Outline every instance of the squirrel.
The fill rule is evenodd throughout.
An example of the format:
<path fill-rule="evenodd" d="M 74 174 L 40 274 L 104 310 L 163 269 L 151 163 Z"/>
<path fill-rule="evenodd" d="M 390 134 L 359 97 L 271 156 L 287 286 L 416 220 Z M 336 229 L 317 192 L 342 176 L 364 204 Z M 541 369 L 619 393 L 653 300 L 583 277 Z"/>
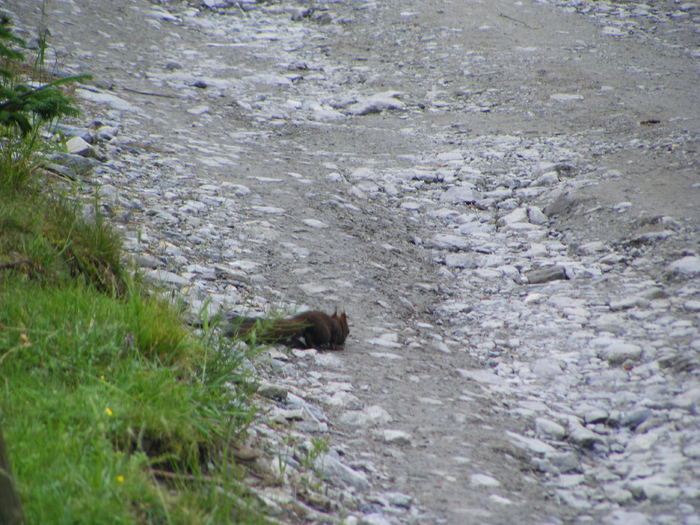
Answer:
<path fill-rule="evenodd" d="M 338 314 L 336 310 L 331 316 L 321 311 L 307 311 L 285 319 L 277 320 L 269 320 L 264 318 L 234 317 L 224 331 L 225 336 L 247 337 L 252 335 L 256 341 L 264 343 L 281 343 L 294 348 L 329 348 L 333 350 L 341 350 L 349 333 L 348 318 L 345 312 Z"/>

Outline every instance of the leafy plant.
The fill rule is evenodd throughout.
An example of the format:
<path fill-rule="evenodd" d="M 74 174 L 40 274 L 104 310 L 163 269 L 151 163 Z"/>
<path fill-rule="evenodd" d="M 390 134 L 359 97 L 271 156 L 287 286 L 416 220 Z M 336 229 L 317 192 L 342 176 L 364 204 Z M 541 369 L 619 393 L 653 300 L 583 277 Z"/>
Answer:
<path fill-rule="evenodd" d="M 42 38 L 39 54 L 33 68 L 27 68 L 24 63 L 25 57 L 19 49 L 26 47 L 26 43 L 12 32 L 10 18 L 0 13 L 0 179 L 14 184 L 21 183 L 29 177 L 36 165 L 35 157 L 39 145 L 37 141 L 38 131 L 43 124 L 65 116 L 74 116 L 80 113 L 59 87 L 88 78 L 88 75 L 72 76 L 37 84 L 31 80 L 32 74 L 37 72 L 43 58 L 45 43 Z"/>

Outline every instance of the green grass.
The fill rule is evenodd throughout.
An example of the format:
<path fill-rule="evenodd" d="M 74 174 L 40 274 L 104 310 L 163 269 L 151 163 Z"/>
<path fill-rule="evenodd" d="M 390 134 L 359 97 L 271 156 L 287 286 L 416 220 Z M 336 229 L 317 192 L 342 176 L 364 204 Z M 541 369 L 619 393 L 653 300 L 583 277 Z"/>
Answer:
<path fill-rule="evenodd" d="M 246 493 L 239 470 L 230 454 L 230 444 L 241 436 L 252 416 L 249 400 L 253 387 L 240 366 L 246 356 L 210 332 L 198 337 L 185 327 L 176 308 L 148 290 L 122 267 L 119 239 L 103 221 L 82 218 L 78 208 L 66 198 L 31 185 L 4 184 L 0 172 L 0 418 L 17 485 L 28 523 L 76 524 L 113 523 L 266 523 L 255 499 Z"/>
<path fill-rule="evenodd" d="M 42 125 L 78 112 L 61 88 L 84 77 L 60 78 L 36 85 L 46 43 L 41 34 L 39 54 L 33 68 L 23 61 L 24 42 L 13 34 L 10 22 L 4 14 L 0 18 L 0 427 L 11 463 L 16 487 L 28 524 L 186 524 L 267 523 L 257 499 L 250 495 L 241 479 L 245 472 L 235 464 L 231 445 L 242 436 L 253 414 L 249 399 L 254 387 L 241 365 L 248 356 L 209 330 L 195 335 L 183 324 L 179 310 L 148 288 L 124 267 L 120 238 L 100 216 L 96 202 L 87 214 L 75 188 L 48 176 L 42 177 L 42 153 L 58 146 L 43 142 Z"/>

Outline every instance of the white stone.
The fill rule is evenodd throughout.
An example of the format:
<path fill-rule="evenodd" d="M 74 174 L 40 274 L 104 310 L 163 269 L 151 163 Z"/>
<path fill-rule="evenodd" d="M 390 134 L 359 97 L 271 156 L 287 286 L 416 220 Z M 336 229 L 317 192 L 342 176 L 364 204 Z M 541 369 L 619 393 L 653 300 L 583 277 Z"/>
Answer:
<path fill-rule="evenodd" d="M 512 224 L 517 223 L 528 223 L 528 215 L 527 208 L 522 207 L 516 209 L 504 216 L 498 219 L 499 225 L 503 226 Z"/>
<path fill-rule="evenodd" d="M 364 167 L 360 167 L 352 171 L 349 175 L 350 179 L 355 181 L 359 180 L 372 179 L 376 178 L 377 176 L 376 172 L 368 168 Z"/>
<path fill-rule="evenodd" d="M 331 451 L 315 459 L 314 465 L 316 469 L 329 478 L 339 480 L 360 490 L 366 490 L 371 486 L 365 474 L 354 470 L 342 463 L 339 459 L 337 452 Z"/>
<path fill-rule="evenodd" d="M 556 449 L 550 445 L 538 439 L 523 436 L 510 431 L 505 432 L 509 436 L 512 443 L 520 448 L 527 449 L 538 454 L 550 454 L 556 452 Z"/>
<path fill-rule="evenodd" d="M 409 433 L 399 430 L 386 429 L 380 432 L 381 439 L 387 444 L 400 445 L 411 445 L 411 436 Z"/>
<path fill-rule="evenodd" d="M 470 475 L 470 483 L 475 486 L 479 486 L 496 487 L 502 485 L 499 481 L 491 476 L 484 474 L 477 473 Z"/>
<path fill-rule="evenodd" d="M 534 224 L 541 225 L 547 224 L 548 220 L 546 216 L 539 207 L 535 206 L 529 206 L 528 209 L 528 216 L 529 222 Z"/>
<path fill-rule="evenodd" d="M 686 256 L 671 263 L 668 268 L 673 273 L 685 276 L 692 276 L 700 274 L 700 257 L 694 256 Z"/>
<path fill-rule="evenodd" d="M 563 103 L 580 101 L 585 98 L 581 95 L 577 94 L 563 93 L 557 93 L 550 95 L 550 99 L 557 102 Z"/>
<path fill-rule="evenodd" d="M 138 108 L 125 100 L 113 95 L 107 93 L 97 92 L 86 89 L 79 88 L 75 90 L 76 95 L 93 102 L 98 103 L 106 104 L 117 110 L 140 113 Z"/>
<path fill-rule="evenodd" d="M 535 419 L 535 426 L 537 435 L 543 437 L 550 437 L 559 440 L 563 439 L 567 433 L 565 428 L 557 423 L 545 418 L 539 417 Z"/>
<path fill-rule="evenodd" d="M 361 116 L 373 113 L 378 113 L 387 110 L 403 110 L 407 105 L 397 98 L 402 94 L 390 91 L 388 92 L 378 93 L 368 97 L 349 106 L 347 109 L 350 114 Z"/>
<path fill-rule="evenodd" d="M 176 287 L 186 286 L 191 284 L 189 280 L 172 272 L 164 270 L 152 270 L 144 273 L 144 278 L 148 281 L 157 284 Z"/>
<path fill-rule="evenodd" d="M 604 243 L 600 241 L 590 241 L 592 242 L 585 243 L 579 246 L 578 249 L 579 253 L 588 255 L 597 253 L 607 251 L 607 249 Z"/>
<path fill-rule="evenodd" d="M 354 410 L 362 408 L 362 402 L 354 395 L 348 392 L 340 391 L 335 393 L 327 399 L 327 403 L 330 405 L 344 408 Z"/>
<path fill-rule="evenodd" d="M 454 204 L 475 202 L 480 199 L 480 195 L 471 184 L 463 184 L 458 186 L 454 186 L 445 191 L 440 197 L 440 201 Z"/>
<path fill-rule="evenodd" d="M 66 146 L 68 153 L 82 155 L 86 154 L 91 151 L 92 147 L 85 140 L 78 136 L 75 136 L 66 141 Z"/>
<path fill-rule="evenodd" d="M 325 223 L 319 220 L 310 218 L 311 219 L 304 219 L 302 222 L 306 225 L 313 228 L 320 229 L 324 229 L 330 227 Z"/>
<path fill-rule="evenodd" d="M 614 341 L 598 353 L 599 357 L 606 360 L 613 365 L 621 364 L 627 360 L 636 360 L 640 358 L 643 350 L 638 345 L 624 342 L 622 341 Z"/>
<path fill-rule="evenodd" d="M 620 28 L 615 26 L 605 26 L 601 31 L 602 34 L 608 36 L 623 36 L 627 33 Z"/>
<path fill-rule="evenodd" d="M 496 494 L 491 494 L 489 497 L 490 500 L 496 503 L 504 505 L 508 505 L 512 504 L 512 501 L 506 498 Z"/>

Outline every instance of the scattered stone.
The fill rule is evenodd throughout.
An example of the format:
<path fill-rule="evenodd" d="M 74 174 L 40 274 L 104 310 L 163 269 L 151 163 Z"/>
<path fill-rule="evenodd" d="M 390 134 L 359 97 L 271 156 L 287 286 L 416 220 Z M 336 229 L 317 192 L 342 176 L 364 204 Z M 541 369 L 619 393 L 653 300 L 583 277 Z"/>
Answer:
<path fill-rule="evenodd" d="M 612 365 L 618 365 L 623 363 L 628 360 L 635 361 L 641 357 L 642 349 L 637 345 L 616 340 L 598 352 L 599 357 L 608 361 Z"/>
<path fill-rule="evenodd" d="M 191 284 L 189 280 L 175 273 L 169 271 L 157 269 L 145 272 L 144 275 L 144 279 L 155 284 L 171 287 L 183 287 L 188 286 Z"/>
<path fill-rule="evenodd" d="M 381 439 L 387 444 L 396 445 L 411 445 L 411 436 L 409 433 L 399 430 L 392 430 L 388 429 L 380 432 Z"/>
<path fill-rule="evenodd" d="M 258 387 L 257 392 L 261 396 L 281 401 L 287 399 L 287 389 L 283 386 L 279 385 L 266 381 L 262 381 Z"/>
<path fill-rule="evenodd" d="M 668 267 L 669 273 L 672 275 L 676 275 L 686 277 L 700 275 L 700 257 L 694 256 L 686 256 L 671 263 Z"/>
<path fill-rule="evenodd" d="M 511 442 L 518 447 L 526 449 L 537 454 L 550 454 L 556 451 L 552 446 L 540 440 L 520 435 L 507 430 L 506 434 L 511 438 Z"/>
<path fill-rule="evenodd" d="M 352 486 L 358 490 L 364 491 L 369 489 L 370 484 L 366 476 L 362 473 L 352 469 L 341 462 L 338 454 L 334 449 L 327 453 L 317 457 L 314 463 L 316 469 L 323 475 L 334 481 Z"/>
<path fill-rule="evenodd" d="M 341 423 L 356 426 L 361 426 L 365 427 L 386 424 L 392 421 L 392 417 L 386 410 L 379 406 L 373 405 L 361 411 L 354 410 L 346 412 L 339 417 Z"/>
<path fill-rule="evenodd" d="M 564 439 L 567 433 L 565 428 L 559 424 L 545 418 L 540 417 L 535 419 L 536 432 L 538 436 L 544 437 L 548 437 L 559 440 Z"/>
<path fill-rule="evenodd" d="M 581 95 L 577 94 L 561 93 L 556 93 L 551 95 L 550 94 L 550 99 L 557 102 L 565 103 L 569 102 L 580 101 L 585 98 Z"/>
<path fill-rule="evenodd" d="M 440 197 L 440 201 L 453 204 L 464 203 L 473 203 L 480 199 L 480 195 L 479 194 L 472 185 L 457 185 L 459 186 L 454 186 L 446 190 Z"/>
<path fill-rule="evenodd" d="M 496 487 L 500 486 L 501 484 L 498 480 L 491 476 L 484 474 L 480 474 L 478 473 L 470 475 L 470 480 L 471 484 L 475 486 Z"/>
<path fill-rule="evenodd" d="M 564 267 L 560 266 L 553 266 L 549 267 L 545 267 L 528 271 L 524 275 L 527 280 L 530 284 L 539 284 L 557 280 L 564 280 L 568 278 Z"/>
<path fill-rule="evenodd" d="M 389 92 L 379 93 L 366 98 L 352 105 L 348 106 L 347 110 L 350 114 L 359 116 L 382 112 L 388 110 L 403 110 L 407 106 L 398 98 L 402 94 L 398 92 L 388 91 Z"/>

